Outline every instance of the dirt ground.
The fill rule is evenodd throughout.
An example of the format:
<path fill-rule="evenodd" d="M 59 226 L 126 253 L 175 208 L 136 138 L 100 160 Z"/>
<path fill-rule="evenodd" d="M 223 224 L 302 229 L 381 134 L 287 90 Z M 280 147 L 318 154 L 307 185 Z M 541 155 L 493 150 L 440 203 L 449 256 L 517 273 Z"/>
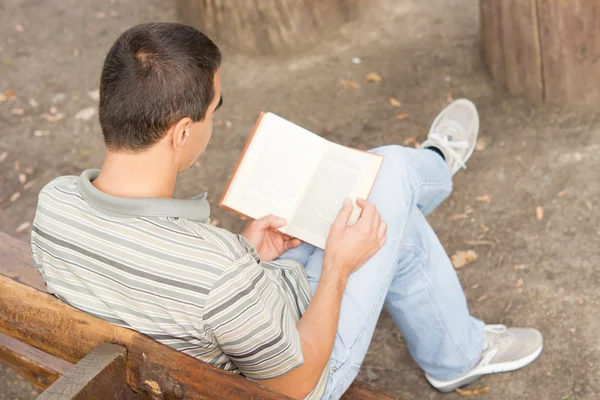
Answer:
<path fill-rule="evenodd" d="M 482 143 L 465 170 L 456 176 L 454 194 L 430 219 L 449 253 L 473 249 L 479 258 L 458 271 L 473 314 L 490 323 L 538 327 L 545 336 L 545 350 L 538 361 L 519 372 L 486 377 L 470 386 L 474 389 L 489 387 L 489 393 L 475 397 L 483 399 L 600 399 L 599 279 L 600 249 L 600 119 L 595 107 L 534 104 L 518 97 L 508 96 L 490 80 L 481 59 L 478 0 L 383 0 L 382 11 L 361 24 L 352 24 L 306 52 L 274 57 L 248 57 L 224 47 L 223 86 L 225 105 L 216 118 L 220 120 L 201 166 L 182 174 L 176 194 L 185 198 L 207 190 L 215 204 L 260 110 L 275 112 L 333 141 L 365 149 L 385 144 L 424 139 L 432 119 L 450 98 L 470 97 L 480 109 Z M 0 103 L 0 229 L 26 241 L 29 236 L 26 224 L 33 219 L 37 193 L 51 178 L 102 165 L 103 147 L 96 115 L 88 119 L 77 112 L 97 105 L 92 92 L 98 88 L 101 63 L 108 48 L 122 31 L 139 22 L 176 19 L 173 3 L 156 0 L 71 0 L 44 2 L 33 0 L 6 0 L 0 3 L 0 91 L 11 100 Z M 359 378 L 407 399 L 459 399 L 459 394 L 441 395 L 430 388 L 409 355 L 390 317 L 384 312 Z M 34 399 L 31 386 L 4 367 L 0 367 L 0 399 Z M 213 215 L 221 226 L 238 231 L 244 226 L 242 220 L 214 206 Z M 376 71 L 383 79 L 377 83 L 365 83 L 365 74 Z M 341 88 L 341 78 L 359 83 L 361 88 Z M 396 108 L 387 101 L 392 96 L 403 104 Z M 537 207 L 543 208 L 543 218 L 536 218 Z M 409 116 L 401 121 L 394 117 L 404 112 Z M 489 203 L 476 199 L 489 194 Z"/>

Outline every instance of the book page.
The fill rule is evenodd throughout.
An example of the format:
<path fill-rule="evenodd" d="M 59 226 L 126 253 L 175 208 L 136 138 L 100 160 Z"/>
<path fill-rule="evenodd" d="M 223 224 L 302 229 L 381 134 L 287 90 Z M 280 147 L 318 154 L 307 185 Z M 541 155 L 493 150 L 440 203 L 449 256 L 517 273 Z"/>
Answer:
<path fill-rule="evenodd" d="M 288 223 L 281 231 L 285 232 L 289 229 L 289 222 L 309 183 L 327 146 L 327 142 L 318 136 L 302 128 L 271 113 L 267 113 L 263 116 L 244 156 L 222 204 L 250 217 L 257 219 L 269 214 L 273 214 L 287 219 Z"/>
<path fill-rule="evenodd" d="M 352 198 L 354 204 L 354 208 L 349 221 L 349 225 L 355 224 L 362 210 L 354 203 L 357 197 L 367 198 L 382 162 L 383 157 L 342 146 L 328 141 L 328 148 L 322 158 L 302 200 L 299 204 L 289 229 L 289 234 L 323 249 L 331 226 L 337 216 L 346 197 Z"/>

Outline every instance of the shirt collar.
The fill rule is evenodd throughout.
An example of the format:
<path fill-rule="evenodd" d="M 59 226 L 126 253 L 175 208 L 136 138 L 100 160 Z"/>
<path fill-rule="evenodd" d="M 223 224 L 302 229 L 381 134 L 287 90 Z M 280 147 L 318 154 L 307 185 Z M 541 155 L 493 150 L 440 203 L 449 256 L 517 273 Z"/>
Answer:
<path fill-rule="evenodd" d="M 92 206 L 110 215 L 121 217 L 171 217 L 182 218 L 199 222 L 207 222 L 210 215 L 210 206 L 206 198 L 207 193 L 195 197 L 191 200 L 185 200 L 161 198 L 126 198 L 109 195 L 101 191 L 92 185 L 92 181 L 97 178 L 100 170 L 96 169 L 89 169 L 82 172 L 78 180 L 77 187 L 79 192 L 86 202 Z"/>

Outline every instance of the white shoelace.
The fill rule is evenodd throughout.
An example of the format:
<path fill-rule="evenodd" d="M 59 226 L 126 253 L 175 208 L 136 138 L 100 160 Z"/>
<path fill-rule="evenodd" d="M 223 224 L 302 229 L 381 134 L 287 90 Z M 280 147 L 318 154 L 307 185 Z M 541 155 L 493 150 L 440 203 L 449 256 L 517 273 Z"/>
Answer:
<path fill-rule="evenodd" d="M 458 163 L 461 167 L 467 169 L 464 161 L 461 157 L 454 149 L 468 149 L 469 145 L 468 141 L 462 140 L 457 141 L 448 139 L 451 137 L 458 137 L 458 131 L 453 127 L 445 127 L 444 133 L 438 132 L 433 132 L 428 135 L 428 139 L 435 143 L 444 150 L 445 150 L 448 155 L 452 156 L 454 161 Z"/>

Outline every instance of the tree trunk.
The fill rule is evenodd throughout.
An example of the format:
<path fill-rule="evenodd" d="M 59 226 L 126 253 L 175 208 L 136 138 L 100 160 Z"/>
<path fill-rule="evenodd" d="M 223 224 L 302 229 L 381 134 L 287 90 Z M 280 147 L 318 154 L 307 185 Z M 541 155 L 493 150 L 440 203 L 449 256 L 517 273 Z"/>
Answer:
<path fill-rule="evenodd" d="M 482 43 L 485 61 L 493 78 L 505 86 L 511 94 L 523 94 L 532 99 L 560 103 L 600 103 L 600 0 L 480 0 L 481 11 Z"/>
<path fill-rule="evenodd" d="M 183 23 L 196 27 L 218 43 L 225 44 L 235 49 L 250 53 L 271 54 L 293 49 L 302 49 L 317 42 L 323 33 L 338 28 L 345 23 L 357 18 L 371 1 L 361 0 L 176 0 L 178 16 Z"/>

